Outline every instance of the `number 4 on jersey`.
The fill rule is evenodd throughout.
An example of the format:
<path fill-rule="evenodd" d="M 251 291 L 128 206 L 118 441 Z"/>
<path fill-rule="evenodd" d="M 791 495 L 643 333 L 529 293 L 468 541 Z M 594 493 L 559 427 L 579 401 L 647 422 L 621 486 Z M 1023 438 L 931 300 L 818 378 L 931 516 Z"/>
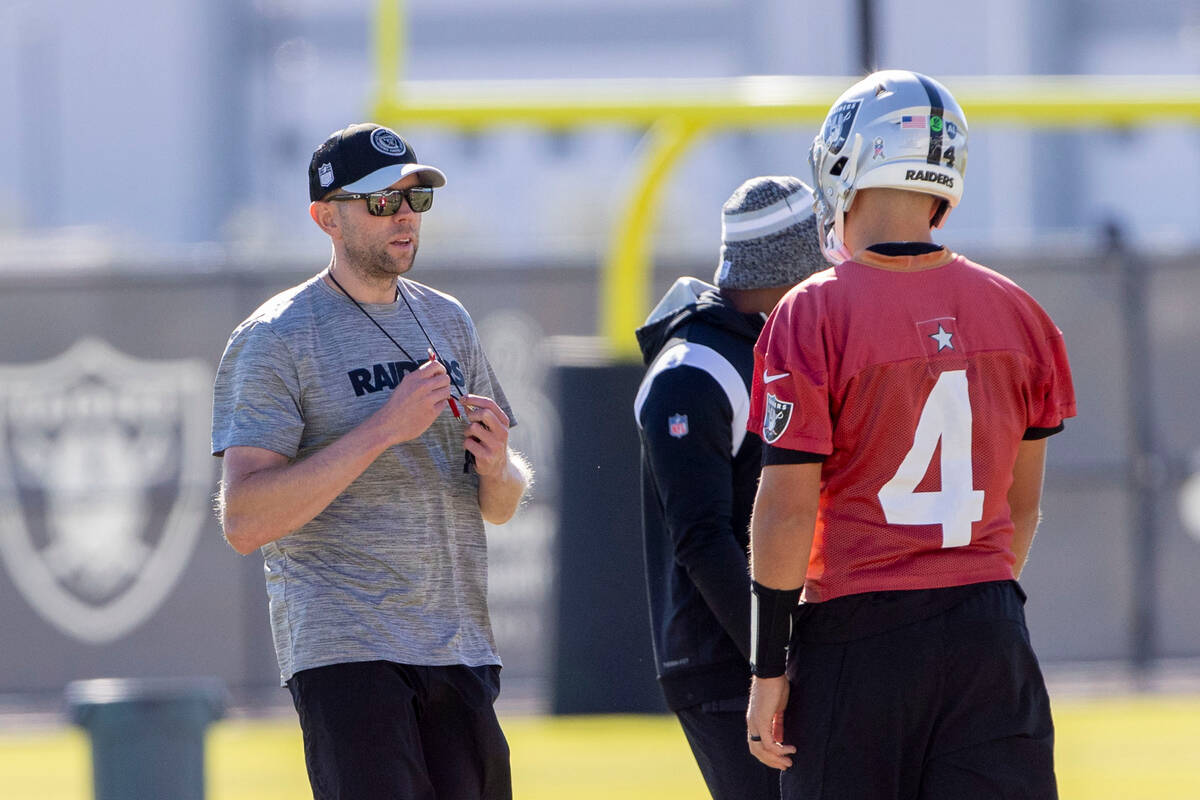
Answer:
<path fill-rule="evenodd" d="M 963 369 L 941 373 L 921 412 L 912 445 L 895 474 L 879 491 L 878 497 L 888 523 L 899 525 L 940 525 L 942 529 L 942 548 L 949 548 L 970 544 L 972 523 L 982 520 L 984 492 L 973 489 L 972 446 L 972 418 L 966 373 Z M 924 476 L 941 440 L 940 462 L 941 490 L 917 493 L 916 488 Z"/>

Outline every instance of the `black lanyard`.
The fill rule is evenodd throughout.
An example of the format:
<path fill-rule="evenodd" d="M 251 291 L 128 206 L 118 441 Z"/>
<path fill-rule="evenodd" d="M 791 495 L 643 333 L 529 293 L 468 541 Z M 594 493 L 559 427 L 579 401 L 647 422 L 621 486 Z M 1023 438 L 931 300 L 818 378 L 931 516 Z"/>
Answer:
<path fill-rule="evenodd" d="M 397 340 L 385 329 L 379 323 L 337 280 L 330 270 L 328 276 L 341 292 L 352 301 L 357 308 L 414 364 L 419 364 Z M 420 320 L 411 306 L 405 294 L 401 292 L 397 284 L 396 291 L 397 298 L 403 298 L 407 308 L 425 337 L 436 360 L 441 361 L 440 357 L 432 341 Z M 458 393 L 458 397 L 462 398 L 465 394 L 450 371 L 449 366 L 442 362 L 447 367 L 447 374 L 454 388 Z"/>
<path fill-rule="evenodd" d="M 358 309 L 411 361 L 419 366 L 418 362 L 408 352 L 340 283 L 329 269 L 328 276 L 342 293 L 351 300 Z M 436 349 L 426 330 L 410 304 L 405 294 L 401 292 L 398 283 L 395 290 L 397 298 L 403 298 L 407 308 L 428 342 L 430 350 L 436 360 L 441 361 Z M 461 400 L 464 396 L 464 391 L 455 379 L 448 365 L 442 362 L 453 387 Z M 448 402 L 455 418 L 461 418 L 469 424 L 458 408 L 452 396 Z M 467 450 L 463 471 L 468 473 L 470 465 L 475 461 L 473 453 Z M 463 402 L 464 410 L 467 405 Z"/>

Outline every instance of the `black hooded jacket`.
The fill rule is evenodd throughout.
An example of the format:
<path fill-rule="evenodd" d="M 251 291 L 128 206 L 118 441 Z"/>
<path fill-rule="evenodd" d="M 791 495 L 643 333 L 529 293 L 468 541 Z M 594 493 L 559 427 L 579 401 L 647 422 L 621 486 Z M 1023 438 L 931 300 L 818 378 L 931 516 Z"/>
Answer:
<path fill-rule="evenodd" d="M 681 279 L 636 334 L 648 369 L 634 405 L 642 446 L 643 524 L 646 572 L 654 648 L 660 684 L 671 710 L 746 695 L 749 685 L 749 595 L 748 549 L 749 521 L 761 466 L 761 439 L 745 430 L 753 365 L 753 346 L 765 322 L 765 315 L 739 313 L 715 288 L 694 279 Z"/>

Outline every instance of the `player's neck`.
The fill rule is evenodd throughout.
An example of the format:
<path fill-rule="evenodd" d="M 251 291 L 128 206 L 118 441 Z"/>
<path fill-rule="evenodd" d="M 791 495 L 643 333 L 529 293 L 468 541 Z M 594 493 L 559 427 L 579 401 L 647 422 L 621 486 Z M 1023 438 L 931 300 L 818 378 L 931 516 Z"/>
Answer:
<path fill-rule="evenodd" d="M 727 289 L 721 290 L 721 294 L 727 297 L 736 310 L 744 314 L 759 313 L 769 314 L 778 302 L 788 290 L 790 286 L 739 290 Z"/>
<path fill-rule="evenodd" d="M 396 300 L 398 278 L 392 276 L 384 276 L 374 277 L 365 275 L 359 270 L 351 268 L 346 261 L 335 258 L 330 263 L 327 269 L 327 280 L 334 289 L 347 294 L 360 303 L 389 304 Z"/>
<path fill-rule="evenodd" d="M 912 192 L 882 189 L 870 189 L 859 192 L 850 211 L 845 218 L 844 239 L 851 252 L 856 253 L 875 244 L 890 242 L 922 242 L 933 243 L 929 221 L 937 199 L 930 196 Z"/>

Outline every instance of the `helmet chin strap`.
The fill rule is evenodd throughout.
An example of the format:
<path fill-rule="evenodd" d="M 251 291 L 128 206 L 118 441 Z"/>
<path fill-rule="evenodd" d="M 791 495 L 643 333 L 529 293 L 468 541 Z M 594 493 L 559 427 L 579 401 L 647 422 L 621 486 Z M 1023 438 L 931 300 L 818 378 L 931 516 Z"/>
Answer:
<path fill-rule="evenodd" d="M 839 211 L 836 214 L 836 219 L 821 245 L 822 252 L 827 261 L 834 265 L 840 264 L 847 260 L 851 259 L 853 255 L 845 244 L 842 236 L 843 220 L 843 212 Z"/>
<path fill-rule="evenodd" d="M 854 186 L 858 165 L 858 160 L 862 148 L 863 138 L 861 134 L 855 134 L 854 141 L 846 166 L 839 177 L 845 193 L 835 200 L 833 224 L 827 234 L 822 238 L 821 247 L 824 258 L 836 266 L 852 258 L 853 254 L 844 242 L 844 218 L 852 203 L 856 193 Z"/>
<path fill-rule="evenodd" d="M 949 201 L 944 198 L 940 198 L 940 201 L 936 210 L 931 219 L 930 225 L 931 229 L 940 229 L 944 224 L 950 208 Z"/>

